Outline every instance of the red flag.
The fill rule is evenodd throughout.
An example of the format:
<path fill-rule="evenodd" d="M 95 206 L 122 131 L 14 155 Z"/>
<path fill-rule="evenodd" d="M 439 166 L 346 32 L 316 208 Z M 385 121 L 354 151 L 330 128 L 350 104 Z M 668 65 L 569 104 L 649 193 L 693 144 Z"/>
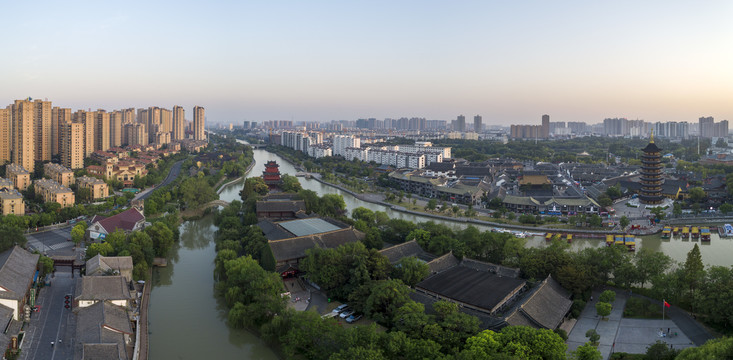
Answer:
<path fill-rule="evenodd" d="M 663 300 L 664 304 L 665 307 L 669 308 L 671 305 L 667 302 L 665 301 L 667 300 Z"/>

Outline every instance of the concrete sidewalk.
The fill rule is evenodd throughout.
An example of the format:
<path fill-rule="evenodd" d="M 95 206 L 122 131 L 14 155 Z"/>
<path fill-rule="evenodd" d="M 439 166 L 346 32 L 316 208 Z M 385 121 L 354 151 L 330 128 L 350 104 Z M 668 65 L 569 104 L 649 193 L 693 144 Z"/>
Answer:
<path fill-rule="evenodd" d="M 598 349 L 601 353 L 604 359 L 608 359 L 613 352 L 623 352 L 640 354 L 646 352 L 647 347 L 660 340 L 678 349 L 694 346 L 694 344 L 676 324 L 673 319 L 627 319 L 623 318 L 623 311 L 629 294 L 625 291 L 617 291 L 611 315 L 602 320 L 596 313 L 595 306 L 602 290 L 595 290 L 593 294 L 594 301 L 588 302 L 570 333 L 566 342 L 569 353 L 573 351 L 588 341 L 584 334 L 591 329 L 595 329 L 600 336 Z M 677 336 L 662 337 L 662 333 L 666 334 L 668 328 L 671 335 L 677 334 Z"/>

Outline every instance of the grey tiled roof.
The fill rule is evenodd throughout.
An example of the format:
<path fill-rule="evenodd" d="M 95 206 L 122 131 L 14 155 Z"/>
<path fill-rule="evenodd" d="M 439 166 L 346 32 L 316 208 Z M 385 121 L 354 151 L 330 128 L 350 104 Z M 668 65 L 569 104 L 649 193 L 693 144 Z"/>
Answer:
<path fill-rule="evenodd" d="M 572 302 L 569 298 L 570 294 L 558 283 L 550 275 L 535 290 L 530 293 L 521 305 L 516 308 L 514 312 L 509 315 L 506 320 L 510 325 L 525 325 L 540 328 L 554 329 L 558 327 L 567 313 L 570 309 Z"/>
<path fill-rule="evenodd" d="M 94 305 L 77 309 L 76 335 L 78 343 L 76 359 L 127 359 L 128 357 L 124 334 L 130 337 L 134 336 L 129 317 L 125 308 L 106 302 L 99 302 Z M 115 346 L 98 346 L 113 344 Z M 111 349 L 117 349 L 116 354 Z M 88 346 L 93 344 L 97 346 Z"/>
<path fill-rule="evenodd" d="M 131 256 L 127 256 L 105 257 L 98 254 L 94 257 L 86 261 L 86 273 L 90 274 L 94 274 L 98 269 L 103 273 L 109 270 L 133 270 L 133 261 Z"/>
<path fill-rule="evenodd" d="M 347 243 L 352 243 L 363 239 L 365 235 L 361 232 L 352 228 L 347 228 L 324 233 L 278 240 L 269 241 L 269 245 L 277 262 L 299 259 L 305 257 L 306 250 L 317 247 L 328 249 L 334 248 Z"/>
<path fill-rule="evenodd" d="M 75 300 L 95 300 L 99 301 L 110 300 L 128 300 L 132 299 L 126 280 L 123 276 L 85 276 L 77 280 L 76 289 Z"/>
<path fill-rule="evenodd" d="M 0 254 L 0 286 L 7 291 L 0 291 L 0 298 L 5 299 L 21 300 L 25 296 L 26 292 L 33 280 L 39 256 L 38 254 L 33 254 L 17 246 L 5 251 Z"/>
<path fill-rule="evenodd" d="M 433 260 L 428 263 L 429 268 L 431 273 L 438 273 L 449 269 L 458 265 L 460 261 L 450 252 Z"/>
<path fill-rule="evenodd" d="M 415 240 L 410 241 L 380 250 L 381 254 L 388 258 L 389 262 L 393 264 L 399 262 L 403 258 L 413 256 L 424 261 L 428 262 L 434 259 L 435 257 L 423 250 Z"/>

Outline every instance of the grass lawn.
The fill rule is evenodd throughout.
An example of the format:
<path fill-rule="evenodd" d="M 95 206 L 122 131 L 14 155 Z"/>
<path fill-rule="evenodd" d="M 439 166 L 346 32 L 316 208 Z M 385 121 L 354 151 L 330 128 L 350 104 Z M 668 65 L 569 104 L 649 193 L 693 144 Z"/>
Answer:
<path fill-rule="evenodd" d="M 662 311 L 661 307 L 657 304 L 652 304 L 649 300 L 635 297 L 632 297 L 627 300 L 625 310 L 624 308 L 623 316 L 627 318 L 654 319 L 662 319 Z"/>

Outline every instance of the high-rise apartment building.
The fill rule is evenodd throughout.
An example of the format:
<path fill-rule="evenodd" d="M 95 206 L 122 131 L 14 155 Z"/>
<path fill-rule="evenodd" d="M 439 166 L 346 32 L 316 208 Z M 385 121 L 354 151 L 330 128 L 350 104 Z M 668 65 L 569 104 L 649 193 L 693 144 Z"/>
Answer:
<path fill-rule="evenodd" d="M 95 134 L 96 122 L 96 117 L 95 112 L 90 112 L 82 110 L 79 110 L 73 114 L 73 122 L 84 124 L 83 125 L 84 130 L 83 135 L 84 157 L 90 156 L 95 150 L 95 144 L 96 138 Z"/>
<path fill-rule="evenodd" d="M 0 164 L 3 164 L 7 162 L 11 161 L 11 107 L 9 106 L 4 109 L 0 109 Z"/>
<path fill-rule="evenodd" d="M 52 152 L 52 105 L 50 101 L 35 100 L 33 104 L 34 108 L 34 126 L 36 135 L 35 152 L 35 160 L 42 161 L 50 161 Z"/>
<path fill-rule="evenodd" d="M 541 134 L 540 136 L 544 138 L 549 138 L 550 130 L 550 116 L 546 114 L 542 116 Z"/>
<path fill-rule="evenodd" d="M 83 168 L 85 155 L 84 152 L 84 141 L 85 137 L 84 132 L 84 124 L 79 122 L 69 122 L 61 124 L 62 132 L 61 161 L 65 167 L 72 169 L 78 169 Z"/>
<path fill-rule="evenodd" d="M 464 115 L 460 115 L 457 117 L 455 130 L 461 132 L 465 132 L 466 128 L 465 120 L 465 116 Z"/>
<path fill-rule="evenodd" d="M 132 146 L 137 145 L 148 145 L 148 139 L 147 134 L 145 131 L 145 125 L 138 123 L 134 123 L 132 124 L 126 124 L 124 130 L 126 134 L 125 136 L 127 140 L 126 145 Z"/>
<path fill-rule="evenodd" d="M 162 132 L 170 133 L 172 130 L 172 111 L 167 109 L 160 109 L 160 126 L 159 131 Z"/>
<path fill-rule="evenodd" d="M 123 115 L 123 111 L 114 111 L 109 114 L 109 125 L 110 129 L 109 136 L 109 148 L 122 146 Z"/>
<path fill-rule="evenodd" d="M 173 107 L 172 122 L 172 129 L 171 140 L 180 140 L 185 138 L 185 111 L 183 107 L 177 105 Z"/>
<path fill-rule="evenodd" d="M 482 132 L 482 116 L 478 115 L 475 115 L 474 118 L 474 131 L 478 133 Z"/>
<path fill-rule="evenodd" d="M 193 110 L 194 111 L 193 130 L 195 140 L 206 140 L 205 133 L 205 109 L 199 106 L 195 106 Z"/>
<path fill-rule="evenodd" d="M 96 113 L 96 121 L 95 134 L 96 136 L 94 149 L 104 151 L 108 150 L 110 147 L 110 114 L 104 110 L 100 109 Z"/>
<path fill-rule="evenodd" d="M 52 128 L 51 132 L 52 146 L 52 156 L 58 155 L 61 151 L 62 135 L 62 125 L 68 122 L 72 122 L 72 113 L 70 108 L 52 107 Z"/>
<path fill-rule="evenodd" d="M 34 119 L 34 106 L 30 98 L 26 100 L 16 100 L 12 106 L 11 120 L 12 142 L 12 162 L 21 166 L 26 169 L 34 170 L 36 134 Z"/>

